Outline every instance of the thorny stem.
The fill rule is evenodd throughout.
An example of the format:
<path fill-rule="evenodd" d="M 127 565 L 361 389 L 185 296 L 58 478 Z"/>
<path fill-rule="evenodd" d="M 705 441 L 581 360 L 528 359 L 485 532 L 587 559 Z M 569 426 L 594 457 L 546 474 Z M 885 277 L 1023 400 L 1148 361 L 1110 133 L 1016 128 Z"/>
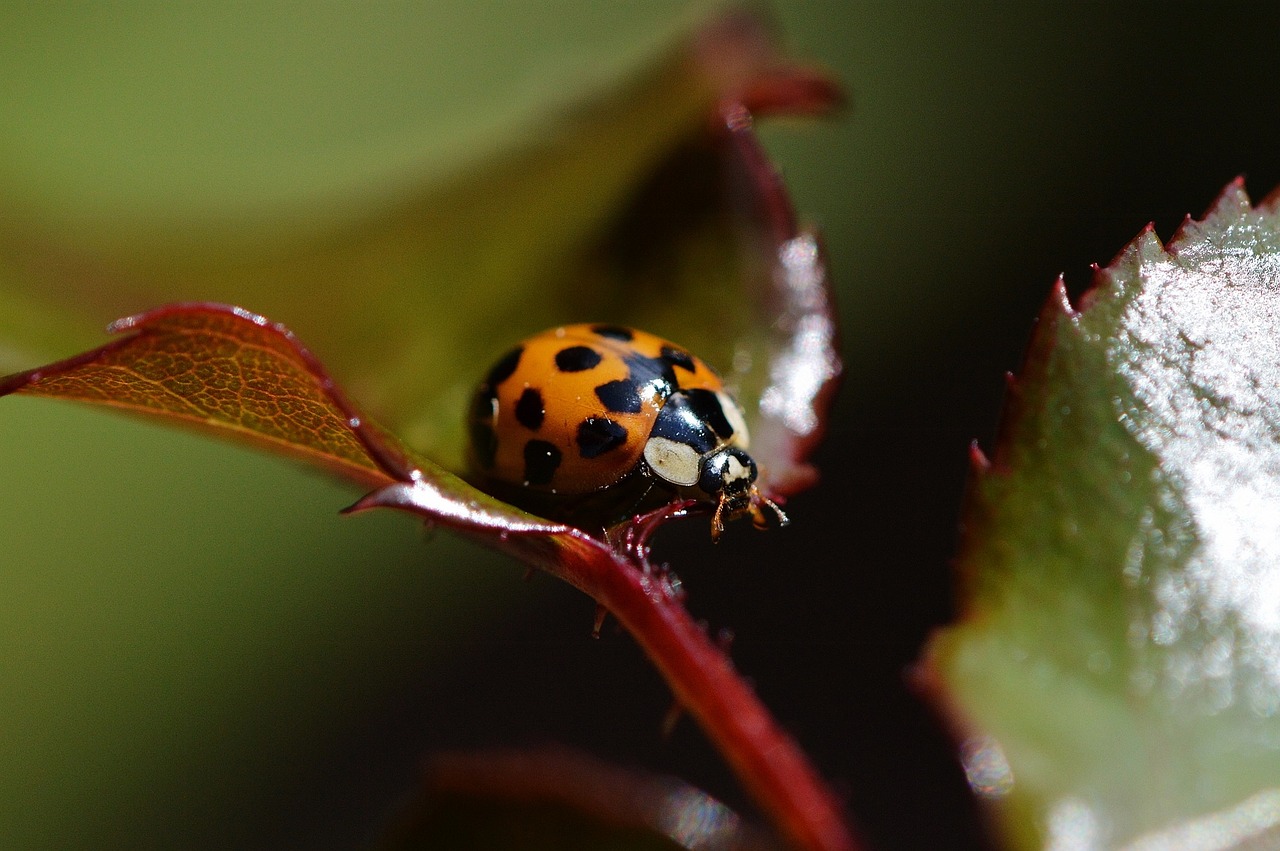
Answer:
<path fill-rule="evenodd" d="M 795 741 L 778 724 L 736 670 L 727 655 L 690 616 L 668 574 L 654 569 L 649 560 L 649 539 L 657 527 L 689 507 L 676 505 L 637 519 L 624 530 L 614 530 L 607 536 L 608 548 L 600 547 L 587 559 L 609 560 L 592 573 L 590 587 L 578 584 L 619 620 L 659 669 L 681 705 L 694 716 L 727 759 L 750 794 L 796 847 L 826 851 L 852 851 L 860 846 L 845 819 L 842 808 Z M 768 242 L 775 250 L 799 234 L 798 220 L 782 182 L 752 131 L 750 98 L 722 103 L 719 117 L 728 146 L 746 174 Z M 821 84 L 822 77 L 799 75 L 784 81 L 783 89 L 807 92 L 814 108 L 833 106 L 835 89 Z M 795 101 L 794 91 L 783 100 Z"/>
<path fill-rule="evenodd" d="M 656 572 L 647 568 L 647 551 L 613 552 L 609 569 L 597 570 L 591 594 L 617 618 L 660 670 L 681 705 L 694 716 L 717 745 L 752 796 L 797 847 L 825 851 L 851 851 L 859 847 L 847 825 L 840 805 L 794 740 L 779 725 L 737 671 L 727 656 L 694 620 L 664 582 L 655 582 Z"/>

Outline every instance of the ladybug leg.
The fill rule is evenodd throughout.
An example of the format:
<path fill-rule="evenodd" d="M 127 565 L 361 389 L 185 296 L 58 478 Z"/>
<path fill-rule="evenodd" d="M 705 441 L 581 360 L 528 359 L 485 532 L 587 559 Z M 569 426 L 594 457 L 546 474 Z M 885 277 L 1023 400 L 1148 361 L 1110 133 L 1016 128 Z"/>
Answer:
<path fill-rule="evenodd" d="M 712 520 L 711 535 L 713 542 L 718 542 L 724 530 L 724 524 L 723 515 L 726 504 L 726 500 L 722 492 L 716 507 L 714 515 Z"/>
<path fill-rule="evenodd" d="M 762 506 L 767 506 L 773 513 L 776 518 L 778 527 L 784 527 L 790 524 L 789 518 L 779 505 L 753 488 L 749 510 L 751 514 L 753 526 L 759 530 L 765 530 L 769 528 L 769 521 Z"/>
<path fill-rule="evenodd" d="M 632 517 L 605 530 L 605 541 L 616 551 L 632 554 L 643 561 L 647 556 L 650 538 L 659 527 L 672 520 L 687 516 L 701 509 L 701 504 L 692 499 L 676 499 L 647 513 Z"/>

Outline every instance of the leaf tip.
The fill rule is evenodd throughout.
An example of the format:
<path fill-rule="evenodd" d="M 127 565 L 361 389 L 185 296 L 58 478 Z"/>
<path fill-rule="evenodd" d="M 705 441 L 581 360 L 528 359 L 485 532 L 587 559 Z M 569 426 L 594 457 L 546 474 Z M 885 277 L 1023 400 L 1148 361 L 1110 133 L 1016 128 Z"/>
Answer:
<path fill-rule="evenodd" d="M 1212 229 L 1241 219 L 1254 211 L 1254 207 L 1246 190 L 1243 176 L 1237 176 L 1223 188 L 1198 220 L 1188 213 L 1167 245 L 1169 250 L 1177 250 L 1182 244 L 1203 234 L 1206 228 Z"/>
<path fill-rule="evenodd" d="M 1172 253 L 1182 250 L 1227 229 L 1241 225 L 1252 231 L 1262 226 L 1262 219 L 1266 214 L 1274 215 L 1280 204 L 1280 187 L 1272 191 L 1255 206 L 1246 190 L 1243 176 L 1238 176 L 1225 186 L 1198 220 L 1188 214 L 1168 243 L 1167 250 Z"/>
<path fill-rule="evenodd" d="M 1126 261 L 1133 253 L 1148 249 L 1163 251 L 1165 247 L 1158 234 L 1154 222 L 1148 222 L 1130 242 L 1124 246 L 1111 261 L 1106 268 L 1114 267 Z"/>
<path fill-rule="evenodd" d="M 1089 287 L 1078 300 L 1080 313 L 1087 311 L 1110 290 L 1116 273 L 1122 269 L 1140 263 L 1141 259 L 1166 254 L 1168 250 L 1157 234 L 1154 222 L 1149 222 L 1105 265 L 1092 264 L 1093 276 Z M 1194 225 L 1194 222 L 1185 222 L 1179 229 L 1180 234 L 1184 228 Z"/>
<path fill-rule="evenodd" d="M 825 69 L 803 66 L 779 68 L 766 73 L 750 83 L 736 100 L 750 113 L 756 115 L 771 115 L 821 117 L 847 106 L 848 99 L 840 83 Z"/>
<path fill-rule="evenodd" d="M 1080 313 L 1072 304 L 1065 283 L 1064 276 L 1060 273 L 1051 286 L 1045 301 L 1037 318 L 1037 325 L 1052 325 L 1062 319 L 1075 319 Z"/>
<path fill-rule="evenodd" d="M 1060 316 L 1071 317 L 1077 316 L 1077 312 L 1071 304 L 1065 283 L 1064 275 L 1060 273 L 1051 287 L 1049 299 L 1046 308 L 1052 307 Z"/>
<path fill-rule="evenodd" d="M 1243 175 L 1238 175 L 1225 186 L 1206 211 L 1203 218 L 1208 218 L 1220 213 L 1237 214 L 1252 210 L 1252 203 L 1245 187 L 1245 179 Z"/>
<path fill-rule="evenodd" d="M 1195 227 L 1196 221 L 1190 213 L 1186 213 L 1177 227 L 1169 241 L 1169 246 L 1175 246 L 1187 238 L 1187 234 Z"/>
<path fill-rule="evenodd" d="M 968 454 L 971 472 L 975 476 L 985 475 L 991 469 L 991 461 L 981 448 L 977 440 L 975 439 L 970 442 Z"/>

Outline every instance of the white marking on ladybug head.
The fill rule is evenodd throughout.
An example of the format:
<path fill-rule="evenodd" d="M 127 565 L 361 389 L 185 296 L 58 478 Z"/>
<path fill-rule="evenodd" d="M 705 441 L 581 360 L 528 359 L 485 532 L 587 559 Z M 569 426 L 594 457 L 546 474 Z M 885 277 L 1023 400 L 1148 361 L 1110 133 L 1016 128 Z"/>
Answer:
<path fill-rule="evenodd" d="M 643 451 L 644 459 L 655 474 L 666 481 L 679 486 L 692 486 L 699 481 L 701 469 L 701 456 L 692 446 L 663 437 L 650 437 L 646 443 Z"/>
<path fill-rule="evenodd" d="M 733 453 L 727 454 L 727 462 L 722 475 L 723 481 L 727 484 L 745 479 L 752 480 L 753 476 L 750 467 L 742 463 Z"/>
<path fill-rule="evenodd" d="M 717 392 L 716 395 L 725 417 L 734 431 L 730 443 L 745 449 L 749 447 L 749 435 L 743 411 L 734 399 L 724 392 Z"/>

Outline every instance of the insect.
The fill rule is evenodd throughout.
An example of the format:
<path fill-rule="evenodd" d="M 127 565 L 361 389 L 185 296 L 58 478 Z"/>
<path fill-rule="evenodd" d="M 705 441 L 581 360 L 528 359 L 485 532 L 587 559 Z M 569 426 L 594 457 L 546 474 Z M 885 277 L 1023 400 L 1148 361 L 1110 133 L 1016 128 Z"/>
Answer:
<path fill-rule="evenodd" d="M 758 491 L 756 463 L 746 451 L 749 438 L 743 410 L 725 390 L 718 374 L 685 349 L 652 334 L 622 326 L 581 324 L 559 327 L 528 338 L 499 359 L 479 385 L 469 411 L 470 462 L 475 472 L 509 498 L 548 513 L 577 511 L 589 505 L 611 505 L 616 515 L 640 504 L 656 487 L 668 494 L 715 504 L 711 537 L 719 538 L 726 521 L 749 513 L 757 529 L 769 526 L 766 508 L 782 526 L 789 521 L 779 506 Z"/>

